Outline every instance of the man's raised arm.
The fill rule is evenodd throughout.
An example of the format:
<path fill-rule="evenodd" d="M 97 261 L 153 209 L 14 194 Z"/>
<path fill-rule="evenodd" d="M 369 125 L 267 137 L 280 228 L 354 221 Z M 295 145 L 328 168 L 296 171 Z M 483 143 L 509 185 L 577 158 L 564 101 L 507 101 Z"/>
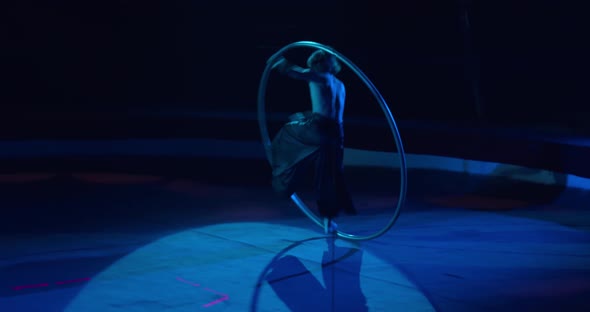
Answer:
<path fill-rule="evenodd" d="M 283 57 L 281 57 L 274 65 L 273 63 L 272 69 L 277 69 L 281 73 L 295 79 L 310 81 L 320 83 L 324 82 L 326 80 L 324 76 L 307 68 L 300 67 L 290 62 Z"/>

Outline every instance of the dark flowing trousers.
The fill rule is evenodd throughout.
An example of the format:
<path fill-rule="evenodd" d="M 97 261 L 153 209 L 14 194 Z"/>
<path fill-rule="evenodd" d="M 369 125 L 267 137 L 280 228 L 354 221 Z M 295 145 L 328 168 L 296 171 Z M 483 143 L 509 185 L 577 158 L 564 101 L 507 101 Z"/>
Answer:
<path fill-rule="evenodd" d="M 318 114 L 309 112 L 291 114 L 290 121 L 283 126 L 272 141 L 272 162 L 273 176 L 272 183 L 274 191 L 283 196 L 289 196 L 298 191 L 303 187 L 309 171 L 313 170 L 314 181 L 313 186 L 316 193 L 319 213 L 321 217 L 334 218 L 342 211 L 348 214 L 356 214 L 352 200 L 344 179 L 343 168 L 344 137 L 342 124 Z"/>

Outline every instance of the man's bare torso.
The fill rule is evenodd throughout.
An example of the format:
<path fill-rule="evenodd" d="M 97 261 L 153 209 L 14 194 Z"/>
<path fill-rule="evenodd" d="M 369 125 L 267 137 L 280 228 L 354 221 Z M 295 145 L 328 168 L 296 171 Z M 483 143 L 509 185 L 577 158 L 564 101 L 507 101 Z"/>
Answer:
<path fill-rule="evenodd" d="M 329 118 L 334 119 L 341 123 L 343 119 L 343 114 L 346 94 L 344 84 L 332 74 L 325 73 L 321 75 L 326 79 L 322 82 L 309 81 L 309 86 L 313 112 Z"/>

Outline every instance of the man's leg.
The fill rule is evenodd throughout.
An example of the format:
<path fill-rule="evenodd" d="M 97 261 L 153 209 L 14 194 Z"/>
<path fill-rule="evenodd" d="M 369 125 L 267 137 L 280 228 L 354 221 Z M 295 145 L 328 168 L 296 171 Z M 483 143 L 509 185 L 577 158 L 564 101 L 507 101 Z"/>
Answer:
<path fill-rule="evenodd" d="M 344 174 L 343 159 L 343 146 L 337 150 L 337 159 L 335 169 L 334 180 L 335 186 L 338 203 L 340 210 L 349 215 L 357 215 L 352 198 L 345 180 Z"/>
<path fill-rule="evenodd" d="M 272 184 L 273 188 L 278 195 L 289 197 L 296 192 L 307 174 L 308 168 L 317 156 L 318 152 L 318 147 L 307 143 L 306 140 L 309 140 L 310 135 L 307 123 L 296 121 L 285 123 L 272 142 L 272 165 L 273 169 Z"/>
<path fill-rule="evenodd" d="M 323 146 L 316 164 L 316 184 L 318 192 L 318 199 L 317 201 L 318 211 L 323 220 L 324 230 L 326 234 L 331 233 L 335 233 L 337 226 L 333 219 L 337 216 L 340 209 L 335 186 L 335 171 L 337 163 L 334 162 L 336 154 L 334 154 L 334 149 L 329 146 Z"/>

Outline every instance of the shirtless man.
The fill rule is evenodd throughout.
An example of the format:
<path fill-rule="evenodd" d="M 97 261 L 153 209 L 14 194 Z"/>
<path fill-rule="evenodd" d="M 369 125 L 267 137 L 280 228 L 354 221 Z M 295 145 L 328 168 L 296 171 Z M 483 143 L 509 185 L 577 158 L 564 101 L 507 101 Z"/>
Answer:
<path fill-rule="evenodd" d="M 312 111 L 313 112 L 342 123 L 343 117 L 346 93 L 344 84 L 335 76 L 340 70 L 340 66 L 335 57 L 319 49 L 311 55 L 307 61 L 308 68 L 303 68 L 289 63 L 285 58 L 281 58 L 278 62 L 273 65 L 273 69 L 277 68 L 283 73 L 290 77 L 308 82 L 311 97 Z"/>
<path fill-rule="evenodd" d="M 344 84 L 335 76 L 341 69 L 340 65 L 335 56 L 322 50 L 318 50 L 311 54 L 307 61 L 308 69 L 292 64 L 282 57 L 271 67 L 290 77 L 307 82 L 309 86 L 312 108 L 311 112 L 298 113 L 291 116 L 291 121 L 285 124 L 273 140 L 272 145 L 273 187 L 278 193 L 289 196 L 297 190 L 304 170 L 311 165 L 315 168 L 315 189 L 318 194 L 317 203 L 320 216 L 324 218 L 324 228 L 326 233 L 335 231 L 336 225 L 332 220 L 342 211 L 348 214 L 356 214 L 350 195 L 344 182 L 343 173 L 343 117 L 346 93 Z"/>

